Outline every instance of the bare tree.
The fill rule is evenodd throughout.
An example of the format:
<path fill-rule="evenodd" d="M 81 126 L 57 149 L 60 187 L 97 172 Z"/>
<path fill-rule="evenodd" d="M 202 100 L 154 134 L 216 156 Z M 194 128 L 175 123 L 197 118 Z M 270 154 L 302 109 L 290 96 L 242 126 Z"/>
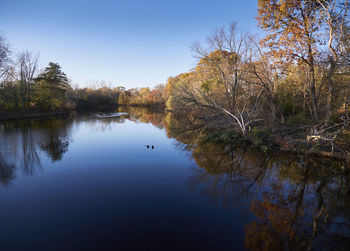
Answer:
<path fill-rule="evenodd" d="M 258 113 L 256 112 L 259 99 L 262 93 L 262 90 L 257 94 L 252 103 L 252 96 L 242 95 L 239 101 L 240 105 L 236 107 L 236 109 L 232 111 L 218 103 L 204 91 L 198 86 L 194 85 L 189 85 L 183 84 L 178 87 L 177 91 L 178 93 L 176 102 L 185 109 L 194 111 L 194 107 L 201 112 L 203 119 L 207 120 L 208 126 L 210 126 L 212 121 L 216 125 L 221 123 L 224 127 L 227 125 L 235 127 L 241 131 L 244 136 L 248 130 L 253 123 L 262 120 L 258 115 Z"/>
<path fill-rule="evenodd" d="M 26 50 L 27 51 L 20 52 L 17 57 L 18 65 L 18 72 L 20 83 L 20 94 L 22 101 L 22 103 L 24 106 L 29 104 L 31 96 L 31 93 L 32 87 L 34 83 L 34 78 L 36 71 L 37 73 L 39 57 L 38 55 L 34 55 L 30 52 Z"/>
<path fill-rule="evenodd" d="M 266 99 L 267 104 L 270 109 L 269 111 L 272 123 L 276 120 L 278 113 L 282 122 L 284 125 L 285 120 L 281 109 L 277 102 L 276 83 L 275 77 L 277 73 L 268 58 L 265 52 L 262 51 L 257 41 L 253 36 L 249 36 L 251 43 L 251 51 L 249 60 L 247 62 L 247 67 L 246 71 L 249 73 L 246 80 L 247 81 L 254 85 L 260 86 L 263 90 Z"/>
<path fill-rule="evenodd" d="M 232 23 L 226 33 L 225 28 L 218 29 L 213 32 L 211 36 L 207 37 L 207 47 L 203 47 L 199 42 L 195 42 L 192 46 L 192 50 L 197 58 L 214 68 L 218 73 L 220 82 L 223 84 L 226 101 L 230 110 L 235 110 L 238 93 L 242 83 L 242 68 L 245 62 L 248 57 L 250 45 L 246 34 L 242 33 L 238 35 L 236 24 Z"/>
<path fill-rule="evenodd" d="M 328 60 L 328 67 L 326 75 L 326 81 L 328 84 L 328 88 L 326 108 L 326 122 L 328 123 L 330 119 L 332 110 L 331 108 L 333 89 L 333 83 L 332 78 L 335 72 L 339 62 L 344 55 L 346 51 L 345 46 L 345 31 L 347 22 L 349 6 L 349 0 L 330 0 L 326 1 L 322 0 L 317 0 L 317 2 L 322 8 L 323 19 L 326 25 L 326 34 L 328 35 L 328 39 L 327 46 L 329 51 Z"/>
<path fill-rule="evenodd" d="M 256 110 L 263 90 L 261 87 L 254 86 L 249 83 L 247 75 L 247 64 L 250 57 L 251 59 L 251 44 L 247 34 L 237 32 L 236 24 L 232 24 L 228 30 L 222 29 L 215 30 L 207 39 L 207 46 L 203 47 L 199 42 L 193 44 L 192 49 L 196 57 L 200 59 L 195 71 L 188 76 L 193 80 L 186 81 L 186 77 L 180 80 L 180 84 L 178 84 L 176 98 L 174 102 L 184 109 L 197 110 L 202 118 L 208 121 L 208 124 L 215 123 L 225 127 L 227 125 L 235 127 L 241 131 L 244 136 L 252 124 L 258 120 L 262 120 Z"/>
<path fill-rule="evenodd" d="M 7 43 L 5 38 L 0 34 L 0 79 L 5 75 L 8 69 L 8 65 L 10 61 L 10 56 L 11 52 L 8 44 Z"/>
<path fill-rule="evenodd" d="M 248 63 L 251 58 L 251 41 L 247 33 L 239 33 L 235 24 L 233 23 L 226 32 L 223 28 L 214 31 L 212 35 L 207 38 L 207 47 L 203 47 L 199 42 L 193 44 L 192 49 L 196 57 L 200 58 L 200 64 L 203 63 L 209 66 L 215 72 L 217 85 L 223 95 L 216 95 L 204 90 L 197 85 L 196 87 L 191 89 L 187 88 L 187 92 L 185 96 L 187 102 L 191 101 L 192 103 L 224 115 L 224 117 L 229 118 L 229 124 L 237 126 L 244 135 L 252 123 L 261 120 L 256 111 L 259 100 L 262 93 L 262 88 L 256 88 L 248 81 L 247 70 Z M 186 88 L 182 88 L 184 93 Z"/>

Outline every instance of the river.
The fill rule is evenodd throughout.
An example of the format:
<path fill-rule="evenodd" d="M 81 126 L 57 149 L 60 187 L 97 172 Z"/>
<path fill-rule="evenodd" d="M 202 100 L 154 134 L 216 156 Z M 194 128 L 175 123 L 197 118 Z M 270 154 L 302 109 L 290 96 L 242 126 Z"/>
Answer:
<path fill-rule="evenodd" d="M 237 145 L 222 145 L 209 141 L 205 130 L 192 126 L 168 113 L 157 112 L 141 108 L 124 108 L 111 112 L 73 113 L 69 116 L 32 120 L 0 122 L 0 250 L 249 250 L 327 250 L 331 249 L 344 250 L 350 243 L 350 169 L 345 163 L 328 160 L 281 154 L 271 155 L 237 147 Z"/>

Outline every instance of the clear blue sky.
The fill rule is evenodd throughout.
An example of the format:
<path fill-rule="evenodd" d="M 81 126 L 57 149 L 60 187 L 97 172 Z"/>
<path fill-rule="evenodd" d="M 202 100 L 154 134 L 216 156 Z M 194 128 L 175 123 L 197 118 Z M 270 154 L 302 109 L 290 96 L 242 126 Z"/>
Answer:
<path fill-rule="evenodd" d="M 227 26 L 234 21 L 238 23 L 240 28 L 247 30 L 253 33 L 258 32 L 255 18 L 257 10 L 256 0 L 237 1 L 233 0 L 77 0 L 0 0 L 0 30 L 7 38 L 13 48 L 17 50 L 29 49 L 34 52 L 40 52 L 40 64 L 43 69 L 50 61 L 61 64 L 63 70 L 74 83 L 85 86 L 92 80 L 104 80 L 115 85 L 122 85 L 128 88 L 146 86 L 152 87 L 160 83 L 165 83 L 167 78 L 189 70 L 195 66 L 196 61 L 192 56 L 190 45 L 197 40 L 201 41 L 216 28 Z"/>

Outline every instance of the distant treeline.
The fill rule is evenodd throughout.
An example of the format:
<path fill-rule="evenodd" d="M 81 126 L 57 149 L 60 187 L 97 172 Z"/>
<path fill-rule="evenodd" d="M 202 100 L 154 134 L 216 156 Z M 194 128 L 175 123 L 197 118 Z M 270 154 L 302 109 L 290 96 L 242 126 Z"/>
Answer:
<path fill-rule="evenodd" d="M 165 88 L 163 85 L 157 85 L 154 89 L 146 88 L 134 88 L 126 90 L 125 87 L 120 86 L 112 88 L 113 87 L 109 87 L 101 82 L 100 87 L 88 88 L 77 88 L 68 92 L 68 100 L 72 101 L 77 108 L 97 108 L 102 106 L 121 105 L 141 105 L 145 106 L 164 105 L 167 99 L 167 96 Z"/>
<path fill-rule="evenodd" d="M 143 88 L 139 89 L 135 88 L 128 90 L 121 86 L 117 87 L 111 87 L 103 82 L 96 83 L 96 86 L 87 88 L 72 88 L 71 84 L 66 75 L 61 69 L 61 65 L 50 62 L 46 68 L 40 72 L 38 68 L 39 60 L 38 56 L 28 51 L 16 53 L 10 48 L 4 37 L 0 36 L 0 112 L 9 113 L 31 109 L 48 110 L 83 108 L 97 108 L 119 104 L 126 105 L 148 105 L 165 104 L 167 98 L 165 89 L 163 85 L 158 85 L 152 90 L 149 88 Z"/>

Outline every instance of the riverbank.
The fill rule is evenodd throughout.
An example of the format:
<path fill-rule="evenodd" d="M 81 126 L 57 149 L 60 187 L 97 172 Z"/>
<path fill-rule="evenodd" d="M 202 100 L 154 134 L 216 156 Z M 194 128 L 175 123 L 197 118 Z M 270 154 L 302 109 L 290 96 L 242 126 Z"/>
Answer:
<path fill-rule="evenodd" d="M 67 116 L 71 110 L 67 109 L 60 109 L 52 111 L 39 109 L 35 108 L 31 108 L 29 109 L 24 109 L 13 112 L 0 112 L 0 121 L 18 120 L 25 119 L 29 119 L 42 118 L 56 116 Z"/>
<path fill-rule="evenodd" d="M 278 151 L 288 153 L 301 155 L 315 157 L 330 158 L 350 162 L 350 154 L 348 151 L 350 142 L 336 141 L 334 143 L 333 150 L 330 142 L 322 140 L 308 140 L 306 135 L 302 138 L 296 137 L 292 135 L 287 137 L 282 137 L 275 135 L 273 139 L 275 143 L 278 147 Z"/>
<path fill-rule="evenodd" d="M 87 107 L 64 108 L 61 108 L 53 110 L 46 110 L 38 108 L 27 108 L 19 110 L 12 112 L 1 112 L 0 110 L 0 121 L 20 120 L 25 119 L 30 119 L 43 118 L 57 116 L 65 116 L 69 115 L 70 112 L 75 111 L 109 111 L 118 108 L 118 105 L 111 105 L 109 106 L 100 106 L 91 108 Z"/>
<path fill-rule="evenodd" d="M 254 130 L 246 135 L 244 136 L 237 131 L 233 130 L 220 131 L 209 134 L 206 140 L 214 142 L 218 144 L 225 144 L 240 147 L 248 147 L 261 152 L 270 153 L 285 153 L 313 157 L 328 158 L 336 160 L 345 161 L 350 164 L 350 142 L 343 139 L 334 140 L 333 145 L 329 142 L 321 139 L 313 140 L 308 139 L 308 137 L 305 128 L 303 132 L 295 133 L 286 135 L 285 133 L 273 133 L 262 130 Z M 279 132 L 284 131 L 280 127 Z"/>

